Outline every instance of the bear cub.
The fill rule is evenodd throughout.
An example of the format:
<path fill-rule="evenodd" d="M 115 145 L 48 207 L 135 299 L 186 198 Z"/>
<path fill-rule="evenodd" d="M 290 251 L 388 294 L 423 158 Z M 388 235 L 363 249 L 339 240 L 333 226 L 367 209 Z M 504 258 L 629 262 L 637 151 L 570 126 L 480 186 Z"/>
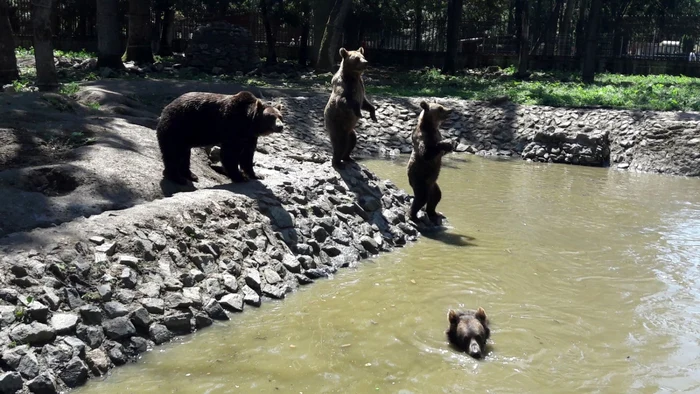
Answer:
<path fill-rule="evenodd" d="M 233 95 L 220 94 L 205 92 L 192 92 L 186 93 L 175 99 L 163 109 L 156 131 L 164 166 L 163 176 L 176 183 L 185 185 L 187 181 L 198 182 L 198 177 L 190 171 L 190 158 L 191 148 L 220 145 L 221 151 L 221 162 L 229 178 L 235 182 L 243 182 L 247 179 L 263 179 L 253 170 L 253 158 L 257 145 L 258 137 L 282 132 L 284 127 L 281 103 L 276 106 L 267 105 L 246 90 Z M 239 171 L 239 165 L 245 176 Z"/>
<path fill-rule="evenodd" d="M 477 311 L 468 310 L 466 311 L 457 311 L 450 309 L 448 313 L 449 328 L 445 331 L 450 342 L 459 349 L 466 352 L 474 358 L 479 359 L 486 355 L 486 341 L 490 336 L 489 321 L 483 308 L 479 307 Z"/>
<path fill-rule="evenodd" d="M 332 147 L 332 165 L 337 168 L 342 168 L 341 161 L 352 162 L 350 155 L 356 145 L 357 137 L 354 129 L 361 115 L 361 110 L 369 111 L 372 121 L 377 122 L 375 107 L 365 98 L 365 89 L 362 74 L 366 69 L 368 63 L 364 56 L 364 49 L 360 48 L 356 51 L 351 51 L 341 48 L 339 52 L 342 58 L 339 69 L 331 80 L 332 90 L 329 100 L 324 110 L 324 123 L 326 130 L 329 134 Z"/>
<path fill-rule="evenodd" d="M 418 222 L 417 214 L 423 206 L 426 206 L 426 212 L 430 220 L 437 225 L 439 220 L 444 217 L 441 213 L 437 212 L 436 208 L 442 197 L 441 191 L 437 183 L 441 167 L 441 161 L 444 154 L 453 151 L 453 144 L 449 141 L 442 141 L 442 136 L 439 129 L 441 125 L 450 115 L 452 111 L 439 104 L 422 101 L 419 106 L 423 109 L 419 115 L 417 127 L 412 135 L 412 141 L 413 149 L 407 165 L 407 172 L 409 183 L 414 193 L 414 199 L 410 208 L 410 217 L 414 222 Z"/>

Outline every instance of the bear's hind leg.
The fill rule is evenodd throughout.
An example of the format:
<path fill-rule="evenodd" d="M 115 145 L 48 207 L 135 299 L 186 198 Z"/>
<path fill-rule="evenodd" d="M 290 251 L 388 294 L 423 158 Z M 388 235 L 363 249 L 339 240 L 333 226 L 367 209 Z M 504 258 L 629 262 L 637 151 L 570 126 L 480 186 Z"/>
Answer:
<path fill-rule="evenodd" d="M 412 187 L 414 192 L 414 198 L 411 205 L 410 210 L 410 219 L 417 223 L 418 219 L 417 215 L 421 208 L 425 205 L 428 200 L 428 188 L 424 183 L 419 183 L 414 187 Z"/>
<path fill-rule="evenodd" d="M 330 133 L 330 137 L 332 148 L 332 163 L 333 167 L 338 168 L 342 168 L 343 166 L 341 162 L 343 156 L 347 145 L 347 134 L 342 131 L 333 131 Z"/>
<path fill-rule="evenodd" d="M 427 201 L 426 212 L 429 218 L 433 223 L 437 223 L 438 219 L 446 217 L 442 213 L 436 212 L 436 208 L 442 197 L 441 190 L 436 182 L 432 187 L 429 192 Z"/>
<path fill-rule="evenodd" d="M 357 140 L 357 136 L 355 130 L 353 130 L 355 129 L 351 130 L 348 136 L 348 141 L 345 153 L 342 159 L 344 161 L 350 162 L 354 162 L 355 160 L 350 157 L 351 152 L 353 151 L 356 145 Z"/>

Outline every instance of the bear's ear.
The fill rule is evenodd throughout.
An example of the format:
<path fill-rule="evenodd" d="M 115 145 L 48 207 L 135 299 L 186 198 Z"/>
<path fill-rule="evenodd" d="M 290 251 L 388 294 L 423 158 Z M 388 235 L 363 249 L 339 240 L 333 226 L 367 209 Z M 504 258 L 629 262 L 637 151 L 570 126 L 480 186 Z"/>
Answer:
<path fill-rule="evenodd" d="M 459 317 L 455 310 L 450 309 L 448 312 L 448 321 L 452 324 L 457 324 L 459 321 Z"/>
<path fill-rule="evenodd" d="M 348 52 L 343 46 L 339 51 L 340 54 L 343 59 L 347 58 L 348 54 Z"/>
<path fill-rule="evenodd" d="M 483 323 L 486 319 L 486 314 L 485 310 L 481 307 L 479 307 L 475 315 L 475 317 Z"/>
<path fill-rule="evenodd" d="M 256 113 L 260 113 L 264 112 L 265 108 L 265 104 L 260 100 L 258 98 L 256 105 Z"/>
<path fill-rule="evenodd" d="M 364 49 L 365 48 L 361 47 L 357 50 L 360 54 L 363 54 L 364 56 Z"/>
<path fill-rule="evenodd" d="M 429 111 L 429 104 L 425 101 L 421 101 L 420 106 L 423 109 L 427 111 L 428 109 Z"/>

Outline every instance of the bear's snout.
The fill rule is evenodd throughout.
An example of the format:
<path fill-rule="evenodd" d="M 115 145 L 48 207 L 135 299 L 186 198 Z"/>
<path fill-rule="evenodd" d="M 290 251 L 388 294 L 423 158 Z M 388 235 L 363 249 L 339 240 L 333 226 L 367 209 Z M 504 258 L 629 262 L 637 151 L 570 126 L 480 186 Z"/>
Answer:
<path fill-rule="evenodd" d="M 284 128 L 284 124 L 281 120 L 277 119 L 275 124 L 274 131 L 280 133 L 278 132 L 282 132 Z"/>
<path fill-rule="evenodd" d="M 475 339 L 472 338 L 469 345 L 468 354 L 473 357 L 479 360 L 482 356 L 481 348 L 480 346 Z"/>

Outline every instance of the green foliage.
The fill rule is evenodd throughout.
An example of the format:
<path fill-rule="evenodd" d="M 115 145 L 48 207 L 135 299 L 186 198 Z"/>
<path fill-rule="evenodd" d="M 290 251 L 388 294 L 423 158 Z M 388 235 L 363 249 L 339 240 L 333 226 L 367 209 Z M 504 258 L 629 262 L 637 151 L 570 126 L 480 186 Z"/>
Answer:
<path fill-rule="evenodd" d="M 95 53 L 89 52 L 84 49 L 80 51 L 70 51 L 54 50 L 54 57 L 62 57 L 76 59 L 87 59 L 96 57 L 98 55 Z M 28 48 L 15 48 L 15 54 L 18 58 L 23 57 L 34 57 L 34 50 L 33 46 Z"/>

